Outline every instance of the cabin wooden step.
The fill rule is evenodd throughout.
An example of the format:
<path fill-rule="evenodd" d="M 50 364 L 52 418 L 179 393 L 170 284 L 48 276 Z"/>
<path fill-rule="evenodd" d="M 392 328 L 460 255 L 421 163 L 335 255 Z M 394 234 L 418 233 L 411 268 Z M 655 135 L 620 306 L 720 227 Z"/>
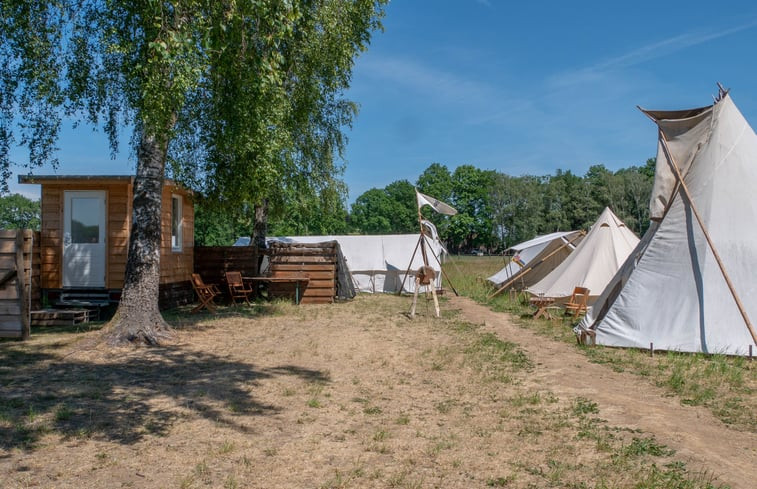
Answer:
<path fill-rule="evenodd" d="M 72 325 L 90 322 L 93 315 L 93 311 L 86 309 L 53 309 L 46 309 L 31 311 L 31 326 L 57 326 Z"/>

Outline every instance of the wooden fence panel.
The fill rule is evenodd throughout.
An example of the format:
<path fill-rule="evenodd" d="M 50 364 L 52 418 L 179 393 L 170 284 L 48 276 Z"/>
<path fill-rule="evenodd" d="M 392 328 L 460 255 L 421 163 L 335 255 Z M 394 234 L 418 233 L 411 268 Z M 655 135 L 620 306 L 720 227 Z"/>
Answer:
<path fill-rule="evenodd" d="M 30 310 L 40 307 L 40 263 L 39 232 L 28 230 L 0 230 L 0 337 L 9 337 L 27 339 L 30 334 Z"/>
<path fill-rule="evenodd" d="M 216 246 L 212 247 L 196 246 L 194 250 L 194 272 L 200 274 L 206 284 L 217 284 L 222 293 L 227 294 L 227 289 L 225 278 L 225 271 L 240 271 L 243 276 L 253 277 L 258 275 L 258 255 L 257 248 L 253 246 Z"/>

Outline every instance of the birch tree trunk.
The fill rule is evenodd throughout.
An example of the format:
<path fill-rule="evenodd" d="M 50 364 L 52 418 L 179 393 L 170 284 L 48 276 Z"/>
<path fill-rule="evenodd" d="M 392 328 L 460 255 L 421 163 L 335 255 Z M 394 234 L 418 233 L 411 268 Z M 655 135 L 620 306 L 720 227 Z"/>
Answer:
<path fill-rule="evenodd" d="M 257 273 L 261 273 L 261 269 L 264 257 L 265 256 L 263 251 L 266 247 L 268 207 L 269 203 L 268 199 L 266 197 L 261 204 L 254 207 L 254 218 L 252 238 L 249 245 L 256 247 L 258 256 L 257 263 Z"/>
<path fill-rule="evenodd" d="M 256 205 L 254 208 L 254 214 L 253 235 L 251 240 L 251 244 L 261 249 L 266 247 L 267 226 L 268 208 L 269 203 L 268 199 L 264 199 L 261 205 Z"/>
<path fill-rule="evenodd" d="M 154 345 L 172 337 L 172 330 L 162 317 L 158 308 L 160 268 L 161 224 L 162 194 L 167 143 L 152 134 L 142 134 L 137 152 L 138 162 L 134 186 L 133 209 L 124 287 L 118 309 L 110 325 L 107 342 L 114 345 L 130 343 Z"/>

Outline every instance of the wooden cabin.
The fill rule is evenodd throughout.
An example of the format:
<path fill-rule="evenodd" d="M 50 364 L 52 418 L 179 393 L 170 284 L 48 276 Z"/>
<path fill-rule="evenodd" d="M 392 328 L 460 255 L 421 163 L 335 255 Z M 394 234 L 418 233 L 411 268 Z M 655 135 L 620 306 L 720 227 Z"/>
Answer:
<path fill-rule="evenodd" d="M 43 303 L 51 305 L 61 303 L 83 301 L 116 303 L 120 298 L 124 280 L 132 215 L 133 188 L 134 176 L 88 176 L 30 175 L 19 177 L 19 183 L 41 185 L 40 282 Z M 165 308 L 192 301 L 191 275 L 193 271 L 194 239 L 194 209 L 190 193 L 173 182 L 166 179 L 162 196 L 162 232 L 160 278 L 160 305 Z"/>

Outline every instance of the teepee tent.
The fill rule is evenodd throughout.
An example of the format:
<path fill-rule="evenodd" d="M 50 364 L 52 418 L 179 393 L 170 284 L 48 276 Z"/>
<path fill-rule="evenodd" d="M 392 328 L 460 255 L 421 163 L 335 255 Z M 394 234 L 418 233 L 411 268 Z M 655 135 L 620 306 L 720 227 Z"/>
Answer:
<path fill-rule="evenodd" d="M 539 281 L 556 267 L 576 248 L 583 236 L 583 231 L 568 231 L 566 232 L 557 232 L 539 236 L 527 241 L 515 245 L 505 250 L 506 254 L 511 255 L 510 261 L 499 271 L 486 279 L 497 287 L 505 285 L 518 289 L 522 289 Z"/>
<path fill-rule="evenodd" d="M 627 262 L 577 328 L 577 332 L 593 330 L 596 343 L 615 346 L 648 348 L 652 343 L 655 349 L 745 355 L 757 339 L 749 318 L 757 318 L 757 288 L 753 272 L 757 265 L 757 208 L 753 194 L 757 181 L 757 136 L 724 90 L 713 106 L 674 112 L 643 111 L 660 127 L 655 181 L 650 206 L 653 224 Z"/>
<path fill-rule="evenodd" d="M 609 208 L 605 208 L 586 236 L 574 251 L 559 266 L 537 283 L 525 289 L 535 295 L 558 299 L 569 297 L 577 286 L 585 287 L 590 290 L 589 303 L 595 300 L 604 289 L 639 241 L 638 237 L 630 230 L 625 225 Z"/>

